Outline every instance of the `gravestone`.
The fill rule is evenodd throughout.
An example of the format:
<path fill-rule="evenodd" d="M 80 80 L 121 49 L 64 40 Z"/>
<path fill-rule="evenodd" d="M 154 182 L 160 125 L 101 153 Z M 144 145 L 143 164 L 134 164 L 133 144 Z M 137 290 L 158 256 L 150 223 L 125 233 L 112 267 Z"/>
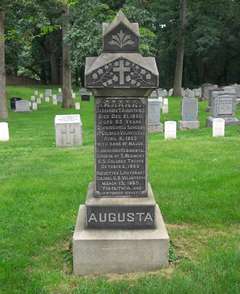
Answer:
<path fill-rule="evenodd" d="M 80 207 L 73 239 L 73 269 L 75 274 L 79 275 L 90 274 L 119 273 L 152 270 L 168 264 L 168 256 L 169 238 L 158 206 L 155 201 L 148 179 L 147 160 L 147 100 L 151 92 L 158 87 L 159 74 L 154 58 L 144 57 L 138 53 L 139 35 L 139 29 L 138 24 L 129 22 L 122 12 L 119 12 L 112 24 L 103 23 L 103 53 L 98 57 L 86 58 L 85 81 L 86 87 L 92 90 L 95 98 L 95 174 L 94 181 L 89 186 L 86 203 Z"/>
<path fill-rule="evenodd" d="M 91 94 L 87 89 L 83 88 L 81 88 L 80 91 L 81 100 L 84 101 L 90 101 L 90 98 Z"/>
<path fill-rule="evenodd" d="M 45 97 L 49 97 L 52 96 L 52 89 L 46 89 L 45 92 Z"/>
<path fill-rule="evenodd" d="M 176 139 L 177 125 L 176 121 L 165 121 L 164 126 L 164 138 L 167 139 Z"/>
<path fill-rule="evenodd" d="M 169 91 L 168 96 L 172 96 L 173 95 L 173 91 L 172 87 Z"/>
<path fill-rule="evenodd" d="M 225 133 L 225 120 L 221 118 L 214 118 L 212 124 L 212 133 L 213 137 L 224 137 Z"/>
<path fill-rule="evenodd" d="M 9 132 L 8 123 L 6 122 L 0 122 L 0 140 L 1 142 L 5 142 L 9 141 Z"/>
<path fill-rule="evenodd" d="M 56 142 L 56 146 L 59 147 L 72 147 L 77 146 L 82 144 L 82 124 L 81 120 L 80 115 L 76 114 L 78 115 L 56 115 L 55 118 L 55 122 Z"/>
<path fill-rule="evenodd" d="M 50 101 L 50 97 L 49 96 L 45 96 L 45 102 L 49 103 Z"/>
<path fill-rule="evenodd" d="M 76 110 L 80 110 L 80 102 L 76 102 L 75 104 L 75 108 Z"/>
<path fill-rule="evenodd" d="M 202 96 L 202 89 L 201 88 L 197 88 L 193 90 L 194 92 L 194 96 L 198 98 L 201 98 Z"/>
<path fill-rule="evenodd" d="M 195 94 L 194 91 L 188 88 L 185 90 L 184 97 L 189 98 L 195 98 Z"/>
<path fill-rule="evenodd" d="M 227 93 L 223 91 L 217 91 L 216 93 L 212 95 L 211 110 L 211 114 L 207 119 L 207 126 L 210 127 L 212 126 L 213 118 L 223 118 L 225 121 L 225 125 L 236 125 L 240 124 L 240 123 L 239 119 L 235 117 L 236 105 L 236 96 L 235 94 Z"/>
<path fill-rule="evenodd" d="M 58 94 L 57 97 L 57 101 L 58 103 L 62 103 L 63 102 L 63 98 L 62 94 Z"/>
<path fill-rule="evenodd" d="M 215 85 L 210 83 L 206 83 L 202 85 L 202 98 L 200 99 L 204 100 L 208 100 L 210 97 L 210 90 L 214 90 L 218 88 L 218 85 Z"/>
<path fill-rule="evenodd" d="M 183 130 L 184 129 L 195 129 L 199 128 L 200 124 L 198 118 L 198 100 L 195 98 L 190 98 L 184 97 L 182 100 L 182 119 L 183 120 L 179 121 L 179 129 Z"/>
<path fill-rule="evenodd" d="M 38 92 L 39 94 L 38 90 L 35 90 L 34 92 L 34 96 L 38 96 Z"/>
<path fill-rule="evenodd" d="M 76 93 L 72 92 L 72 98 L 75 99 L 76 99 Z"/>
<path fill-rule="evenodd" d="M 161 99 L 156 99 L 156 98 L 154 99 L 148 99 L 148 130 L 150 133 L 157 132 L 161 132 L 163 131 L 163 127 L 162 123 L 160 123 L 161 102 Z"/>
<path fill-rule="evenodd" d="M 41 98 L 39 96 L 37 99 L 37 104 L 41 104 L 42 102 Z"/>
<path fill-rule="evenodd" d="M 168 105 L 168 98 L 164 98 L 163 100 L 162 107 L 162 112 L 163 114 L 167 114 L 169 110 Z"/>
<path fill-rule="evenodd" d="M 15 110 L 16 108 L 16 102 L 19 101 L 24 100 L 22 98 L 16 97 L 12 97 L 10 100 L 10 106 L 12 110 Z"/>
<path fill-rule="evenodd" d="M 32 102 L 32 110 L 36 111 L 37 109 L 38 111 L 38 106 L 37 102 Z"/>
<path fill-rule="evenodd" d="M 30 112 L 30 108 L 29 101 L 27 100 L 19 100 L 21 101 L 16 101 L 16 107 L 15 112 Z"/>
<path fill-rule="evenodd" d="M 35 96 L 31 96 L 31 101 L 33 102 L 37 101 L 36 100 Z"/>

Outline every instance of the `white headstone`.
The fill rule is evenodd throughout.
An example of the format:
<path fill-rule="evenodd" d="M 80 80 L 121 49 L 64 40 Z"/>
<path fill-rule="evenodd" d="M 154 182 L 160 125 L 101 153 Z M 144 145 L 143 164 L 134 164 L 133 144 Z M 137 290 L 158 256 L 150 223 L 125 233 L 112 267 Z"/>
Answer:
<path fill-rule="evenodd" d="M 35 96 L 38 96 L 38 90 L 35 90 L 34 93 Z"/>
<path fill-rule="evenodd" d="M 53 105 L 57 105 L 58 103 L 57 99 L 53 99 Z"/>
<path fill-rule="evenodd" d="M 225 133 L 225 120 L 221 118 L 214 118 L 213 120 L 212 133 L 213 137 L 224 137 Z"/>
<path fill-rule="evenodd" d="M 173 89 L 170 89 L 168 95 L 168 96 L 172 96 L 173 94 Z"/>
<path fill-rule="evenodd" d="M 176 121 L 166 121 L 164 125 L 164 135 L 165 139 L 176 139 L 176 135 L 177 125 Z"/>
<path fill-rule="evenodd" d="M 0 122 L 0 141 L 4 142 L 9 141 L 9 132 L 8 123 L 6 122 Z"/>
<path fill-rule="evenodd" d="M 16 102 L 15 106 L 16 104 L 15 112 L 29 112 L 30 110 L 30 102 L 27 100 L 18 100 L 20 101 L 16 101 Z"/>
<path fill-rule="evenodd" d="M 82 143 L 82 124 L 81 119 L 79 114 L 74 114 L 76 115 L 56 115 L 55 120 L 56 140 L 56 146 L 59 147 L 71 147 L 79 145 L 83 144 Z"/>
<path fill-rule="evenodd" d="M 168 112 L 168 98 L 164 98 L 163 101 L 162 108 L 162 112 L 163 114 L 167 114 Z"/>
<path fill-rule="evenodd" d="M 58 92 L 61 93 L 62 93 L 62 89 L 60 88 L 58 88 Z"/>
<path fill-rule="evenodd" d="M 45 98 L 45 102 L 50 102 L 50 97 L 46 96 Z"/>
<path fill-rule="evenodd" d="M 42 93 L 38 96 L 41 98 L 43 98 L 43 94 Z"/>
<path fill-rule="evenodd" d="M 35 96 L 31 96 L 31 101 L 33 102 L 37 101 L 36 100 Z"/>
<path fill-rule="evenodd" d="M 42 100 L 41 102 L 41 98 L 37 98 L 37 104 L 41 104 Z"/>
<path fill-rule="evenodd" d="M 45 97 L 53 96 L 52 95 L 52 89 L 46 89 L 45 92 Z"/>
<path fill-rule="evenodd" d="M 72 94 L 72 98 L 75 99 L 76 99 L 76 93 L 73 92 Z"/>
<path fill-rule="evenodd" d="M 38 108 L 38 106 L 37 102 L 32 102 L 32 110 L 37 110 Z"/>
<path fill-rule="evenodd" d="M 80 103 L 78 102 L 75 103 L 75 108 L 76 110 L 80 110 Z"/>

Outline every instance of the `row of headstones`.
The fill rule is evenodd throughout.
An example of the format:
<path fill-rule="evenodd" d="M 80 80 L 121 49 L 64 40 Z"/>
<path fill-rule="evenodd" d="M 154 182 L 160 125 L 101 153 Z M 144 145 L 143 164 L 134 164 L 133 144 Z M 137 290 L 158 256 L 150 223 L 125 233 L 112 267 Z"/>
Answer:
<path fill-rule="evenodd" d="M 210 97 L 210 91 L 219 87 L 216 85 L 210 83 L 206 83 L 201 86 L 202 87 L 192 89 L 188 88 L 184 89 L 183 87 L 182 90 L 182 97 L 197 98 L 204 100 L 208 100 Z M 173 89 L 168 90 L 160 88 L 159 88 L 152 93 L 151 97 L 153 98 L 157 96 L 159 97 L 163 97 L 172 96 L 173 94 Z M 236 93 L 237 101 L 240 102 L 240 84 L 235 83 L 235 84 L 230 85 L 222 87 L 220 88 L 225 90 L 228 91 Z"/>
<path fill-rule="evenodd" d="M 215 118 L 213 119 L 212 128 L 212 136 L 215 137 L 224 137 L 225 133 L 225 120 L 221 118 Z M 176 139 L 177 135 L 177 122 L 175 121 L 166 121 L 164 124 L 164 138 L 167 139 Z"/>
<path fill-rule="evenodd" d="M 32 96 L 31 97 L 30 101 L 15 97 L 11 98 L 10 102 L 11 104 L 11 109 L 15 110 L 15 112 L 29 112 L 32 110 L 36 111 L 43 100 L 48 103 L 49 103 L 52 98 L 52 101 L 53 105 L 57 105 L 58 103 L 62 103 L 63 99 L 62 93 L 62 89 L 60 87 L 58 90 L 58 95 L 54 94 L 53 93 L 52 89 L 47 89 L 45 90 L 45 94 L 41 93 L 37 90 L 34 91 L 34 95 Z M 80 96 L 82 97 L 82 101 L 90 101 L 90 99 L 91 93 L 86 90 L 87 89 L 82 88 L 80 91 Z M 80 110 L 80 104 L 79 102 L 75 102 L 75 108 L 76 110 Z M 76 100 L 76 93 L 72 91 L 72 98 Z"/>

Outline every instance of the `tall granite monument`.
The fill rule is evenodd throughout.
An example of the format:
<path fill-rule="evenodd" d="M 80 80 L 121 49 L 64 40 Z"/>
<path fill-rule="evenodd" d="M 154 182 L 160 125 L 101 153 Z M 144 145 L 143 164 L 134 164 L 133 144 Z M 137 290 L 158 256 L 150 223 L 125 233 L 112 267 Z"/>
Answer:
<path fill-rule="evenodd" d="M 78 275 L 131 272 L 153 270 L 168 264 L 169 237 L 159 208 L 155 201 L 151 186 L 148 182 L 147 157 L 148 105 L 148 98 L 151 92 L 158 87 L 159 76 L 154 57 L 143 57 L 139 52 L 139 28 L 137 23 L 130 23 L 121 11 L 111 24 L 103 23 L 103 53 L 98 57 L 91 57 L 86 59 L 85 80 L 86 88 L 92 91 L 95 97 L 95 179 L 89 186 L 85 205 L 80 205 L 77 221 L 73 238 L 73 263 L 74 273 Z"/>

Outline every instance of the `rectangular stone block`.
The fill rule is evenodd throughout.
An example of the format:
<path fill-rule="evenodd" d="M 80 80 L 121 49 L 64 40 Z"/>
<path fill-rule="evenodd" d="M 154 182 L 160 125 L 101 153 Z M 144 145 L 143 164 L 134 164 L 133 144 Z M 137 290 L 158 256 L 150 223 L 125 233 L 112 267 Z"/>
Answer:
<path fill-rule="evenodd" d="M 176 135 L 177 127 L 176 127 L 177 125 L 175 121 L 166 121 L 164 127 L 164 135 L 165 139 L 176 139 Z"/>
<path fill-rule="evenodd" d="M 15 104 L 16 106 L 15 112 L 30 112 L 30 110 L 29 101 L 27 100 L 20 100 L 15 102 L 17 103 Z"/>
<path fill-rule="evenodd" d="M 86 207 L 81 205 L 79 211 L 73 238 L 73 270 L 75 275 L 101 274 L 112 273 L 122 273 L 139 272 L 155 270 L 168 265 L 169 237 L 160 211 L 157 205 L 156 210 L 156 228 L 151 230 L 105 230 L 85 229 Z"/>
<path fill-rule="evenodd" d="M 55 118 L 56 143 L 57 148 L 58 147 L 70 147 L 77 146 L 82 144 L 82 124 L 81 120 L 80 115 L 57 115 Z"/>
<path fill-rule="evenodd" d="M 200 126 L 200 122 L 198 121 L 179 121 L 179 129 L 181 130 L 194 129 L 198 129 Z"/>
<path fill-rule="evenodd" d="M 151 132 L 161 132 L 163 129 L 163 127 L 161 123 L 160 122 L 161 103 L 161 99 L 156 98 L 154 99 L 148 99 L 148 131 Z"/>
<path fill-rule="evenodd" d="M 132 198 L 114 198 L 104 197 L 98 198 L 94 197 L 94 186 L 92 182 L 89 186 L 87 198 L 86 203 L 87 214 L 86 215 L 86 223 L 88 228 L 103 229 L 150 229 L 154 228 L 155 224 L 155 208 L 156 204 L 155 202 L 150 184 L 148 184 L 148 197 Z"/>

